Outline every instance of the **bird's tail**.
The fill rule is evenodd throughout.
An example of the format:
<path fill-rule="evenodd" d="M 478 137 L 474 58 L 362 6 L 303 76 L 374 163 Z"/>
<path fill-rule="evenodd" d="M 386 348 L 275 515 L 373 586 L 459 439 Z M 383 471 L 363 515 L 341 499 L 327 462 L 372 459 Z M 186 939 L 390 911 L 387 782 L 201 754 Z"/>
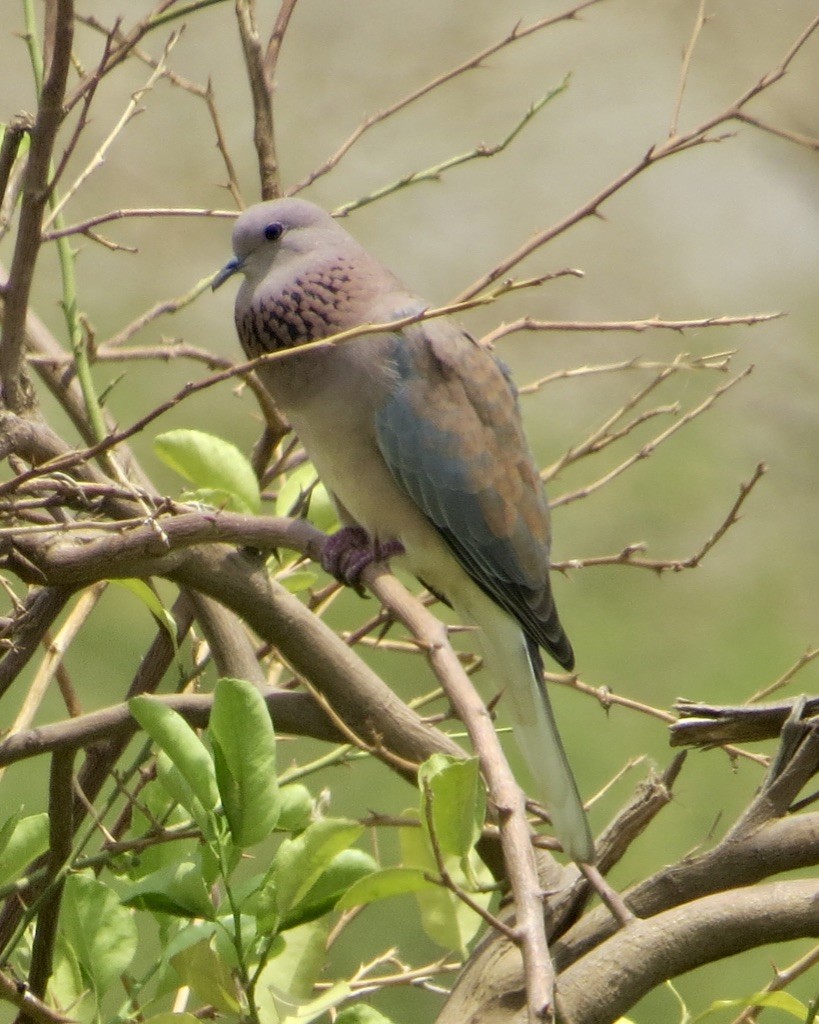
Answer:
<path fill-rule="evenodd" d="M 554 830 L 566 853 L 576 862 L 591 863 L 594 859 L 594 843 L 576 783 L 559 734 L 550 701 L 542 680 L 539 653 L 536 649 L 530 651 L 523 633 L 517 623 L 499 609 L 489 629 L 486 622 L 481 623 L 485 664 L 497 686 L 505 686 L 505 696 L 502 705 L 507 707 L 513 723 L 515 737 L 527 763 L 534 782 L 533 793 L 548 809 Z"/>

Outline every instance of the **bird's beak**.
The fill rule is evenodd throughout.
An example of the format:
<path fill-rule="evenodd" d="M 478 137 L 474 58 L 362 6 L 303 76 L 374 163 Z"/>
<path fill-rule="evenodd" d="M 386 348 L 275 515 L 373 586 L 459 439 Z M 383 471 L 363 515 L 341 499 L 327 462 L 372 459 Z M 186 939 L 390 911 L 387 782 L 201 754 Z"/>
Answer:
<path fill-rule="evenodd" d="M 214 277 L 211 286 L 214 291 L 218 288 L 231 276 L 242 269 L 243 261 L 238 257 L 234 257 L 225 264 L 225 265 Z"/>

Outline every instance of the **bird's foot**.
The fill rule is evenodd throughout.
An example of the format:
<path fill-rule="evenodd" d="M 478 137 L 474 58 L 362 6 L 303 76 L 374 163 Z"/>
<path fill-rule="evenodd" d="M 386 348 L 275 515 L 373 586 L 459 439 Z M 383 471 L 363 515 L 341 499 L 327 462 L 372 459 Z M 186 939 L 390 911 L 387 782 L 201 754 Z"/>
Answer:
<path fill-rule="evenodd" d="M 364 529 L 357 526 L 344 526 L 326 541 L 322 554 L 321 563 L 324 570 L 341 582 L 354 588 L 361 594 L 360 576 L 366 566 L 373 562 L 387 559 L 395 555 L 404 554 L 404 548 L 400 541 L 372 541 Z"/>

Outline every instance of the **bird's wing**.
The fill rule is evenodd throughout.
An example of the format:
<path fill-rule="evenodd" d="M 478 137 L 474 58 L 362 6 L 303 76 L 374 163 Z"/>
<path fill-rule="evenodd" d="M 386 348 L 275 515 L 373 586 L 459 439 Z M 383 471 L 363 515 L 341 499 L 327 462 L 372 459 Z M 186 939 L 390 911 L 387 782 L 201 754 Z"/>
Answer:
<path fill-rule="evenodd" d="M 573 666 L 573 652 L 557 616 L 549 582 L 550 530 L 548 504 L 523 431 L 515 389 L 501 364 L 451 321 L 439 319 L 410 326 L 394 336 L 389 350 L 395 382 L 375 416 L 377 444 L 394 477 L 439 531 L 463 567 L 479 587 L 519 622 L 530 641 L 548 650 L 567 670 Z"/>

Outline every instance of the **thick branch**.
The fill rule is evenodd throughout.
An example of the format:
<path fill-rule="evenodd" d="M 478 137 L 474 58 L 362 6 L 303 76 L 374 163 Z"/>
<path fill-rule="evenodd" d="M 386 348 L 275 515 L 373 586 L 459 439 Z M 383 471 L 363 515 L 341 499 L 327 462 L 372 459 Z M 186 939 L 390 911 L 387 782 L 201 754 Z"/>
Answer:
<path fill-rule="evenodd" d="M 48 177 L 56 135 L 63 117 L 63 102 L 71 56 L 74 17 L 73 0 L 52 0 L 50 7 L 55 7 L 52 55 L 42 89 L 25 173 L 18 231 L 13 255 L 0 340 L 0 378 L 4 403 L 12 410 L 19 413 L 27 411 L 33 403 L 25 378 L 22 362 L 25 337 L 25 320 L 35 267 L 41 243 L 40 234 L 44 211 L 49 193 Z"/>
<path fill-rule="evenodd" d="M 695 745 L 700 746 L 720 745 L 726 743 L 744 743 L 777 737 L 793 710 L 796 700 L 787 700 L 776 703 L 734 706 L 717 706 L 679 698 L 673 706 L 681 718 L 669 727 L 671 746 Z M 805 700 L 803 715 L 806 719 L 819 713 L 819 696 Z"/>
<path fill-rule="evenodd" d="M 618 932 L 558 978 L 558 1004 L 565 1021 L 580 1024 L 611 1024 L 628 1011 L 641 997 L 663 981 L 700 966 L 764 945 L 819 935 L 819 879 L 777 882 L 753 888 L 735 889 L 696 900 L 646 920 L 638 920 Z M 514 1021 L 524 1020 L 521 1014 Z"/>
<path fill-rule="evenodd" d="M 522 954 L 529 1024 L 552 1019 L 554 1011 L 554 975 L 545 933 L 540 887 L 525 808 L 525 798 L 504 756 L 488 710 L 474 688 L 452 648 L 442 623 L 404 590 L 399 581 L 382 566 L 374 565 L 366 568 L 363 578 L 382 603 L 406 625 L 423 645 L 450 701 L 469 732 L 491 800 L 497 809 L 501 841 L 515 908 L 515 935 Z"/>
<path fill-rule="evenodd" d="M 38 911 L 37 924 L 32 950 L 29 984 L 36 997 L 43 997 L 52 971 L 52 961 L 64 881 L 63 870 L 71 855 L 74 831 L 72 789 L 74 751 L 61 751 L 52 756 L 49 797 L 49 818 L 50 830 L 48 871 L 50 886 L 43 896 L 43 902 Z"/>
<path fill-rule="evenodd" d="M 174 582 L 210 595 L 236 612 L 263 639 L 273 644 L 288 664 L 325 696 L 340 719 L 381 759 L 414 782 L 414 771 L 407 769 L 406 764 L 418 765 L 435 751 L 463 757 L 462 749 L 411 711 L 373 671 L 321 620 L 314 615 L 295 597 L 268 576 L 263 564 L 231 549 L 213 546 L 206 549 L 194 549 L 168 575 Z M 391 755 L 396 755 L 402 763 L 397 765 Z"/>
<path fill-rule="evenodd" d="M 122 745 L 138 728 L 126 702 L 84 715 L 13 734 L 0 743 L 0 767 L 46 753 L 87 747 L 98 742 L 116 740 Z M 278 731 L 285 734 L 302 735 L 335 743 L 344 742 L 345 738 L 327 717 L 310 694 L 265 688 L 264 697 Z M 212 694 L 188 694 L 158 695 L 157 700 L 164 702 L 197 728 L 207 727 L 213 699 Z"/>
<path fill-rule="evenodd" d="M 627 904 L 639 918 L 649 918 L 684 903 L 741 886 L 751 886 L 768 877 L 784 872 L 813 867 L 819 862 L 819 814 L 801 814 L 772 821 L 752 834 L 735 841 L 725 840 L 702 856 L 671 865 L 634 887 L 625 897 Z M 612 934 L 614 927 L 608 912 L 601 907 L 590 913 L 553 947 L 553 953 L 559 972 L 576 962 Z"/>

